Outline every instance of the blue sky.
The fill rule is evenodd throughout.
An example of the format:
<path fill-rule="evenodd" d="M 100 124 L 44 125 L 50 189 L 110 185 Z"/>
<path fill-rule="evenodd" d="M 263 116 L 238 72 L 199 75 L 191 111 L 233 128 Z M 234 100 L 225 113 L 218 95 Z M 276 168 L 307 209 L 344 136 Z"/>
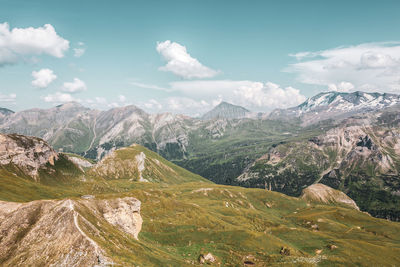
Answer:
<path fill-rule="evenodd" d="M 220 1 L 196 0 L 168 1 L 36 1 L 0 0 L 0 22 L 3 26 L 0 30 L 0 106 L 16 110 L 38 107 L 50 107 L 66 101 L 76 100 L 86 106 L 103 109 L 130 104 L 134 104 L 150 112 L 161 112 L 168 111 L 196 115 L 209 109 L 222 100 L 245 106 L 254 111 L 267 111 L 274 108 L 292 106 L 319 92 L 328 90 L 347 91 L 361 90 L 399 93 L 400 55 L 399 31 L 400 25 L 400 1 Z"/>

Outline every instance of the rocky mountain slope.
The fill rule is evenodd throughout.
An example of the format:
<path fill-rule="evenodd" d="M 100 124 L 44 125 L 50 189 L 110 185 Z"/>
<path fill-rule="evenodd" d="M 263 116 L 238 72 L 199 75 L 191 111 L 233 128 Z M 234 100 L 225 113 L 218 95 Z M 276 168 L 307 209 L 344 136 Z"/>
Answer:
<path fill-rule="evenodd" d="M 26 136 L 15 134 L 0 134 L 0 171 L 7 173 L 11 173 L 16 174 L 21 177 L 45 184 L 48 183 L 55 183 L 69 180 L 83 174 L 83 170 L 75 163 L 69 159 L 66 155 L 58 153 L 42 139 L 35 137 Z"/>
<path fill-rule="evenodd" d="M 94 240 L 98 238 L 107 239 L 104 229 L 99 229 L 99 225 L 107 223 L 113 226 L 118 231 L 126 233 L 136 239 L 141 229 L 142 219 L 140 215 L 140 201 L 134 198 L 121 198 L 109 200 L 73 200 L 69 199 L 61 200 L 41 200 L 25 203 L 17 203 L 0 201 L 0 231 L 2 235 L 0 242 L 0 261 L 3 266 L 107 266 L 112 264 L 112 260 L 106 256 L 106 251 Z M 93 217 L 98 223 L 93 223 Z"/>
<path fill-rule="evenodd" d="M 356 204 L 352 199 L 342 192 L 334 189 L 330 187 L 323 184 L 318 183 L 309 186 L 304 189 L 303 190 L 300 198 L 310 202 L 318 202 L 326 204 L 332 204 L 330 203 L 340 204 L 359 210 L 358 206 Z"/>
<path fill-rule="evenodd" d="M 31 137 L 26 137 L 21 135 L 13 134 L 8 135 L 0 134 L 0 166 L 13 166 L 17 168 L 27 175 L 37 179 L 39 169 L 45 168 L 47 164 L 54 166 L 56 160 L 58 160 L 58 155 L 49 145 L 39 138 Z"/>
<path fill-rule="evenodd" d="M 248 110 L 240 106 L 234 105 L 226 102 L 222 102 L 208 112 L 204 114 L 201 118 L 204 120 L 221 119 L 237 119 L 242 118 L 248 116 L 251 112 Z"/>
<path fill-rule="evenodd" d="M 400 220 L 400 211 L 398 207 L 400 184 L 399 174 L 400 166 L 400 127 L 398 119 L 398 108 L 356 117 L 352 117 L 341 122 L 339 126 L 333 128 L 318 136 L 293 142 L 284 143 L 272 148 L 268 153 L 261 157 L 246 170 L 243 174 L 238 177 L 239 185 L 265 187 L 291 195 L 299 195 L 303 188 L 314 183 L 322 183 L 344 192 L 354 199 L 361 209 L 369 212 L 375 216 L 396 220 Z"/>
<path fill-rule="evenodd" d="M 90 110 L 76 103 L 68 103 L 51 109 L 35 109 L 18 112 L 7 117 L 0 125 L 0 132 L 9 133 L 17 133 L 36 136 L 44 139 L 58 151 L 75 153 L 88 158 L 99 160 L 115 149 L 129 146 L 134 143 L 143 145 L 177 164 L 217 182 L 229 184 L 233 178 L 240 174 L 247 165 L 261 155 L 272 144 L 276 141 L 281 141 L 294 136 L 301 127 L 293 123 L 284 124 L 274 121 L 250 118 L 201 120 L 181 115 L 176 115 L 168 113 L 160 114 L 148 114 L 134 106 L 128 106 L 104 111 Z"/>
<path fill-rule="evenodd" d="M 0 242 L 0 262 L 2 266 L 30 265 L 37 266 L 188 266 L 203 264 L 214 266 L 240 266 L 347 265 L 362 265 L 391 266 L 400 261 L 400 226 L 396 223 L 371 217 L 354 209 L 332 203 L 321 204 L 287 196 L 266 190 L 216 185 L 179 168 L 139 146 L 121 150 L 125 156 L 115 152 L 118 160 L 131 160 L 133 168 L 127 170 L 134 170 L 143 165 L 135 158 L 143 152 L 146 156 L 144 168 L 158 165 L 155 159 L 187 179 L 178 183 L 173 180 L 141 182 L 137 179 L 90 176 L 90 168 L 82 175 L 65 183 L 49 184 L 18 177 L 18 173 L 5 172 L 0 175 Z M 173 174 L 166 168 L 159 168 L 166 177 Z M 18 194 L 13 194 L 12 182 L 17 182 Z M 35 201 L 24 203 L 9 202 L 16 199 L 20 202 Z M 108 164 L 106 160 L 99 165 Z"/>

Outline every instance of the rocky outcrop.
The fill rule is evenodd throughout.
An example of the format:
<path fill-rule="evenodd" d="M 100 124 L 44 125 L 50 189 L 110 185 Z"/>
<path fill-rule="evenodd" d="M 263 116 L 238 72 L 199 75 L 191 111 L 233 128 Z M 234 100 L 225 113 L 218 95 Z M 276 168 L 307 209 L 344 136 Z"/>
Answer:
<path fill-rule="evenodd" d="M 7 166 L 11 165 L 18 168 L 20 170 L 26 175 L 30 176 L 36 180 L 38 176 L 39 169 L 44 168 L 48 164 L 53 165 L 58 158 L 58 154 L 43 140 L 35 137 L 31 137 L 14 134 L 0 134 L 0 165 Z"/>
<path fill-rule="evenodd" d="M 26 203 L 0 202 L 0 230 L 1 234 L 0 243 L 0 261 L 2 266 L 108 266 L 112 263 L 102 247 L 94 238 L 102 235 L 102 230 L 99 226 L 104 220 L 136 238 L 141 228 L 142 220 L 140 216 L 140 201 L 131 197 L 114 199 L 98 200 L 93 199 L 87 200 L 43 200 Z M 88 218 L 96 218 L 97 224 L 91 223 Z"/>
<path fill-rule="evenodd" d="M 318 202 L 326 204 L 342 204 L 348 206 L 357 210 L 360 210 L 356 204 L 352 199 L 342 192 L 334 189 L 328 186 L 319 183 L 309 186 L 304 189 L 300 198 L 310 202 Z"/>
<path fill-rule="evenodd" d="M 85 159 L 80 157 L 69 155 L 67 155 L 67 158 L 80 168 L 82 171 L 85 168 L 90 168 L 94 165 L 92 163 Z"/>
<path fill-rule="evenodd" d="M 132 235 L 136 239 L 138 239 L 138 235 L 141 230 L 143 220 L 140 214 L 140 210 L 141 202 L 133 197 L 127 197 L 122 199 L 120 198 L 109 200 L 103 200 L 96 203 L 101 206 L 103 217 L 111 224 L 117 227 L 121 230 L 127 233 Z"/>
<path fill-rule="evenodd" d="M 215 262 L 216 260 L 216 259 L 213 254 L 209 253 L 205 254 L 201 254 L 198 259 L 199 263 L 202 264 L 211 264 Z"/>

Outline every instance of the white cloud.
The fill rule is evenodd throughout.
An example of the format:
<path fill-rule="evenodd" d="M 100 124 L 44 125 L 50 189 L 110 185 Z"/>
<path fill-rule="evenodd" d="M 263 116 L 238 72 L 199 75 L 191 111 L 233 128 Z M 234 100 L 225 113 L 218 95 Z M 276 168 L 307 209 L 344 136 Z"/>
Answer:
<path fill-rule="evenodd" d="M 74 77 L 73 82 L 64 82 L 62 90 L 65 92 L 72 93 L 76 93 L 87 90 L 86 83 L 81 80 L 77 78 L 75 78 Z"/>
<path fill-rule="evenodd" d="M 305 96 L 301 94 L 299 90 L 292 87 L 281 88 L 279 85 L 269 82 L 264 84 L 260 82 L 253 82 L 251 86 L 244 86 L 239 88 L 234 91 L 234 95 L 238 98 L 235 102 L 243 105 L 269 109 L 274 108 L 285 108 L 298 105 L 306 100 Z"/>
<path fill-rule="evenodd" d="M 151 110 L 161 110 L 163 107 L 163 105 L 156 100 L 154 99 L 150 99 L 149 101 L 143 104 L 144 107 Z"/>
<path fill-rule="evenodd" d="M 354 46 L 339 47 L 337 48 L 314 52 L 301 52 L 290 56 L 295 57 L 300 61 L 289 66 L 286 71 L 297 74 L 298 81 L 308 84 L 329 86 L 327 87 L 333 89 L 336 87 L 338 91 L 361 90 L 388 92 L 400 93 L 400 42 L 388 42 L 384 43 L 367 43 Z M 342 84 L 347 82 L 347 85 Z"/>
<path fill-rule="evenodd" d="M 209 103 L 203 100 L 199 101 L 190 98 L 184 97 L 171 97 L 167 99 L 167 101 L 169 109 L 176 111 L 184 111 L 188 109 L 197 109 L 205 107 L 209 107 L 210 105 Z"/>
<path fill-rule="evenodd" d="M 73 49 L 74 53 L 74 57 L 78 57 L 78 58 L 82 56 L 83 56 L 84 52 L 85 54 L 86 48 L 84 47 L 82 47 L 86 44 L 82 42 L 78 42 L 77 45 L 79 46 Z"/>
<path fill-rule="evenodd" d="M 73 50 L 74 52 L 74 56 L 77 57 L 81 57 L 85 52 L 85 48 L 74 48 Z"/>
<path fill-rule="evenodd" d="M 106 98 L 102 97 L 95 97 L 95 102 L 99 104 L 106 104 L 107 102 Z"/>
<path fill-rule="evenodd" d="M 171 89 L 182 93 L 188 96 L 207 100 L 208 102 L 215 101 L 215 96 L 229 102 L 246 107 L 252 110 L 257 110 L 264 111 L 271 110 L 275 108 L 284 108 L 298 105 L 307 99 L 305 96 L 301 94 L 299 90 L 292 87 L 281 88 L 279 85 L 269 82 L 266 83 L 246 80 L 241 81 L 223 80 L 214 80 L 212 81 L 184 81 L 171 83 Z"/>
<path fill-rule="evenodd" d="M 57 93 L 46 95 L 48 96 L 44 96 L 43 99 L 45 102 L 60 103 L 73 102 L 71 101 L 81 102 L 81 100 L 80 99 L 76 99 L 70 94 L 66 93 L 56 92 Z"/>
<path fill-rule="evenodd" d="M 130 84 L 137 87 L 147 89 L 151 89 L 165 91 L 170 91 L 170 89 L 163 87 L 158 86 L 156 85 L 143 83 L 137 82 L 131 82 Z"/>
<path fill-rule="evenodd" d="M 54 71 L 49 69 L 45 68 L 47 69 L 42 69 L 38 71 L 34 71 L 33 70 L 32 75 L 34 79 L 31 84 L 35 87 L 40 88 L 44 88 L 48 87 L 48 85 L 54 81 L 57 77 L 53 72 Z"/>
<path fill-rule="evenodd" d="M 126 97 L 123 95 L 119 95 L 118 98 L 119 102 L 126 102 Z"/>
<path fill-rule="evenodd" d="M 69 41 L 64 39 L 57 34 L 53 26 L 49 24 L 46 24 L 42 27 L 35 28 L 31 27 L 25 28 L 13 28 L 11 31 L 8 23 L 2 23 L 0 26 L 0 65 L 15 63 L 25 56 L 46 54 L 58 58 L 63 57 L 65 52 L 69 49 Z"/>
<path fill-rule="evenodd" d="M 345 92 L 349 92 L 353 90 L 355 88 L 353 84 L 348 82 L 344 82 L 344 81 L 337 84 L 329 84 L 328 86 L 328 90 L 331 91 Z"/>
<path fill-rule="evenodd" d="M 88 99 L 81 100 L 83 101 L 81 102 L 92 108 L 96 109 L 105 110 L 103 109 L 114 108 L 124 106 L 131 105 L 132 103 L 125 101 L 127 100 L 125 96 L 121 95 L 120 95 L 115 99 L 114 100 L 116 101 L 108 102 L 112 100 L 109 98 L 99 96 Z"/>
<path fill-rule="evenodd" d="M 194 78 L 207 78 L 214 77 L 219 72 L 203 65 L 195 58 L 191 57 L 191 55 L 187 52 L 186 47 L 175 42 L 167 41 L 157 43 L 156 51 L 168 62 L 165 66 L 159 68 L 160 70 L 165 71 L 171 72 L 176 75 L 185 78 L 189 79 Z"/>
<path fill-rule="evenodd" d="M 171 82 L 168 87 L 161 89 L 177 96 L 169 97 L 159 101 L 163 111 L 170 111 L 179 112 L 192 115 L 197 114 L 199 110 L 205 111 L 218 104 L 223 100 L 235 104 L 243 106 L 253 111 L 261 111 L 265 112 L 278 108 L 283 108 L 292 107 L 300 104 L 306 100 L 305 96 L 301 94 L 299 90 L 292 87 L 282 87 L 271 82 L 266 83 L 246 80 L 194 80 L 190 81 L 183 81 Z M 140 105 L 144 108 L 151 109 L 154 113 L 156 105 L 147 102 Z M 140 87 L 145 88 L 162 88 L 155 85 L 140 83 Z M 337 90 L 344 90 L 350 85 L 342 82 Z"/>
<path fill-rule="evenodd" d="M 199 97 L 221 94 L 228 95 L 232 94 L 234 90 L 243 87 L 250 86 L 255 82 L 246 80 L 239 81 L 231 80 L 208 80 L 204 81 L 200 80 L 196 80 L 192 81 L 182 81 L 174 82 L 170 83 L 171 90 L 175 91 L 179 91 L 187 95 Z"/>
<path fill-rule="evenodd" d="M 5 94 L 0 93 L 0 102 L 15 102 L 17 96 L 15 95 L 17 94 L 12 93 L 7 95 Z"/>

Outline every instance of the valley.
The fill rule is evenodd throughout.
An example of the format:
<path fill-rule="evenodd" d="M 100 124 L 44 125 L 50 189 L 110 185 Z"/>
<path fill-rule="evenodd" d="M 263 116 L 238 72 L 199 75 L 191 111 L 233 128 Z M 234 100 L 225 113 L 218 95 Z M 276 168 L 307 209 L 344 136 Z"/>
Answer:
<path fill-rule="evenodd" d="M 0 118 L 0 132 L 32 135 L 45 139 L 58 151 L 78 154 L 92 160 L 99 161 L 114 150 L 129 146 L 134 143 L 141 144 L 176 164 L 219 184 L 249 187 L 265 188 L 298 197 L 304 188 L 314 183 L 320 182 L 351 195 L 360 206 L 361 210 L 370 212 L 374 216 L 395 220 L 399 219 L 398 204 L 400 200 L 398 193 L 398 150 L 397 152 L 399 120 L 397 115 L 399 96 L 391 94 L 365 93 L 361 92 L 347 93 L 328 92 L 316 95 L 297 107 L 265 113 L 253 113 L 241 107 L 223 102 L 201 118 L 196 118 L 168 113 L 160 114 L 149 114 L 134 106 L 129 106 L 103 111 L 88 109 L 77 103 L 68 103 L 48 110 L 34 109 L 15 113 L 8 112 Z M 365 190 L 374 192 L 372 197 L 366 197 Z"/>
<path fill-rule="evenodd" d="M 358 210 L 347 196 L 340 192 L 325 186 L 304 191 L 302 198 L 290 197 L 280 193 L 266 190 L 216 184 L 177 166 L 144 147 L 136 145 L 116 150 L 94 165 L 77 155 L 53 152 L 52 148 L 39 139 L 17 135 L 2 135 L 2 141 L 12 137 L 20 146 L 13 146 L 13 158 L 25 156 L 35 163 L 36 173 L 32 173 L 29 161 L 7 163 L 2 160 L 0 180 L 0 230 L 5 234 L 0 241 L 0 263 L 5 266 L 19 265 L 98 266 L 120 265 L 129 266 L 189 266 L 206 264 L 213 266 L 293 266 L 372 265 L 390 266 L 399 261 L 400 240 L 398 223 L 375 218 Z M 2 155 L 4 159 L 11 154 L 7 153 Z M 39 151 L 50 151 L 43 154 Z"/>

